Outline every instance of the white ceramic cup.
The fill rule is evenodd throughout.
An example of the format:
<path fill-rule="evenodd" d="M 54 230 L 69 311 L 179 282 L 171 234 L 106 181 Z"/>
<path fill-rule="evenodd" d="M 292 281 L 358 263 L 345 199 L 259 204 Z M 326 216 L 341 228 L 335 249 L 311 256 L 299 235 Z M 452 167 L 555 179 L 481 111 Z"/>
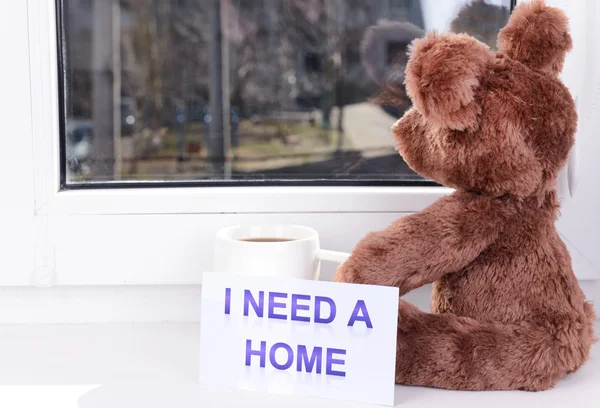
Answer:
<path fill-rule="evenodd" d="M 297 225 L 256 225 L 252 226 L 231 226 L 217 231 L 214 255 L 214 271 L 257 276 L 274 276 L 304 279 L 319 279 L 321 260 L 343 263 L 350 255 L 346 253 L 320 249 L 318 232 L 311 228 Z M 251 242 L 244 239 L 266 238 L 289 239 L 289 241 L 269 242 Z"/>

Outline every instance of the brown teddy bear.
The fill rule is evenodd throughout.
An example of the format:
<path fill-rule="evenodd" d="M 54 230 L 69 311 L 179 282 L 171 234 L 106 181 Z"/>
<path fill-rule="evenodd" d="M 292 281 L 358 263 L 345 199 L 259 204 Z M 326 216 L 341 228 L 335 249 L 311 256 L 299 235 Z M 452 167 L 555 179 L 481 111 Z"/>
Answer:
<path fill-rule="evenodd" d="M 574 140 L 577 118 L 573 100 L 558 76 L 571 43 L 565 13 L 538 0 L 518 6 L 499 35 L 497 53 L 469 36 L 458 34 L 430 34 L 412 44 L 405 82 L 413 106 L 392 128 L 401 155 L 415 172 L 457 190 L 418 213 L 399 219 L 383 231 L 367 234 L 336 274 L 336 281 L 398 286 L 402 295 L 427 283 L 433 283 L 432 313 L 425 313 L 401 298 L 399 307 L 396 368 L 396 383 L 464 390 L 545 390 L 586 362 L 594 337 L 592 323 L 595 318 L 592 305 L 587 303 L 572 270 L 570 256 L 555 227 L 559 207 L 556 191 L 557 172 L 565 163 Z"/>

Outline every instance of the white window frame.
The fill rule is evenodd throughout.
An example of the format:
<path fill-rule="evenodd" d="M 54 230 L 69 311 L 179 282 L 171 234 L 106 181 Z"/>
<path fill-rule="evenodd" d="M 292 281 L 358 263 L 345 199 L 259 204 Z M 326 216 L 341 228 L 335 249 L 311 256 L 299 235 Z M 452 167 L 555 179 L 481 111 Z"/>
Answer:
<path fill-rule="evenodd" d="M 29 1 L 30 58 L 32 105 L 34 116 L 34 160 L 41 165 L 36 165 L 36 212 L 52 215 L 99 214 L 171 214 L 204 213 L 216 214 L 225 213 L 348 212 L 411 212 L 418 211 L 452 190 L 442 187 L 304 187 L 297 186 L 257 187 L 247 186 L 217 187 L 206 186 L 174 188 L 164 187 L 154 188 L 110 189 L 110 182 L 102 189 L 61 190 L 60 182 L 59 97 L 58 82 L 57 19 L 54 0 Z"/>
<path fill-rule="evenodd" d="M 59 101 L 55 0 L 27 0 L 28 39 L 14 39 L 29 49 L 29 77 L 30 81 L 34 211 L 32 224 L 34 256 L 33 274 L 10 274 L 0 278 L 0 285 L 38 285 L 42 286 L 65 285 L 201 284 L 201 270 L 210 269 L 213 236 L 217 228 L 234 223 L 305 223 L 320 231 L 323 247 L 347 251 L 368 231 L 380 229 L 396 218 L 418 211 L 453 190 L 441 187 L 220 187 L 101 189 L 61 191 L 59 161 Z M 567 241 L 579 279 L 599 279 L 600 272 Z"/>
<path fill-rule="evenodd" d="M 54 0 L 28 0 L 28 14 L 33 144 L 35 215 L 45 220 L 42 230 L 49 244 L 39 246 L 36 258 L 45 264 L 33 278 L 33 284 L 83 285 L 108 284 L 200 284 L 200 270 L 192 270 L 180 265 L 167 272 L 164 265 L 139 264 L 124 251 L 111 263 L 103 263 L 103 268 L 113 267 L 110 271 L 94 268 L 89 252 L 61 256 L 66 246 L 75 245 L 82 239 L 90 239 L 100 257 L 113 256 L 105 250 L 110 247 L 110 237 L 101 237 L 106 231 L 95 232 L 98 226 L 113 225 L 118 235 L 118 225 L 140 224 L 141 216 L 145 225 L 160 224 L 159 235 L 166 253 L 173 253 L 168 249 L 189 245 L 190 233 L 177 235 L 182 224 L 193 223 L 199 227 L 210 220 L 212 227 L 193 239 L 205 243 L 203 251 L 207 251 L 217 226 L 232 223 L 263 222 L 296 222 L 306 219 L 323 234 L 322 240 L 331 247 L 342 250 L 350 250 L 353 243 L 369 230 L 379 228 L 392 219 L 420 210 L 453 190 L 442 187 L 309 187 L 303 186 L 253 187 L 181 187 L 60 190 L 59 109 L 57 30 L 57 18 Z M 142 229 L 138 238 L 129 231 L 131 242 L 145 242 L 148 231 Z M 343 239 L 327 230 L 347 228 Z M 205 253 L 206 262 L 200 262 L 203 268 L 210 269 L 210 254 Z M 88 236 L 76 234 L 76 229 L 87 231 Z M 141 253 L 141 249 L 130 251 L 138 258 Z M 176 221 L 170 229 L 170 220 Z M 105 251 L 100 244 L 104 240 Z"/>

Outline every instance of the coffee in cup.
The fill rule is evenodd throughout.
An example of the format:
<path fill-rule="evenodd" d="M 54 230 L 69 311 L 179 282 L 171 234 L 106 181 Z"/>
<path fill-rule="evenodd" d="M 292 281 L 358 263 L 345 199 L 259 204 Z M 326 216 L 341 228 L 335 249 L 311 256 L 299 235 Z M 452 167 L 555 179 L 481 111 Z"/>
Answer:
<path fill-rule="evenodd" d="M 296 240 L 293 238 L 274 238 L 264 237 L 260 237 L 258 238 L 249 238 L 241 239 L 241 241 L 252 242 L 266 242 L 264 243 L 273 242 L 286 242 Z"/>

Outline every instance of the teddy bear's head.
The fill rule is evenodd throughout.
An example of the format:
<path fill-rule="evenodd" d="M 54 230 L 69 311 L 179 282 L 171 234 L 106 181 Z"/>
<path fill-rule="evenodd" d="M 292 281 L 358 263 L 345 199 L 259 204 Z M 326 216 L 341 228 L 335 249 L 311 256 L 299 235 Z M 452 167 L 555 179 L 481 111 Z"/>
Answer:
<path fill-rule="evenodd" d="M 542 193 L 554 187 L 557 173 L 566 161 L 573 142 L 577 119 L 574 103 L 567 89 L 558 78 L 567 52 L 572 48 L 566 15 L 558 9 L 546 6 L 542 0 L 535 0 L 515 8 L 508 23 L 499 33 L 498 52 L 494 53 L 485 45 L 464 34 L 430 34 L 413 42 L 406 70 L 405 85 L 414 106 L 392 127 L 399 151 L 408 164 L 421 175 L 450 187 L 492 196 L 512 195 L 524 197 Z"/>

